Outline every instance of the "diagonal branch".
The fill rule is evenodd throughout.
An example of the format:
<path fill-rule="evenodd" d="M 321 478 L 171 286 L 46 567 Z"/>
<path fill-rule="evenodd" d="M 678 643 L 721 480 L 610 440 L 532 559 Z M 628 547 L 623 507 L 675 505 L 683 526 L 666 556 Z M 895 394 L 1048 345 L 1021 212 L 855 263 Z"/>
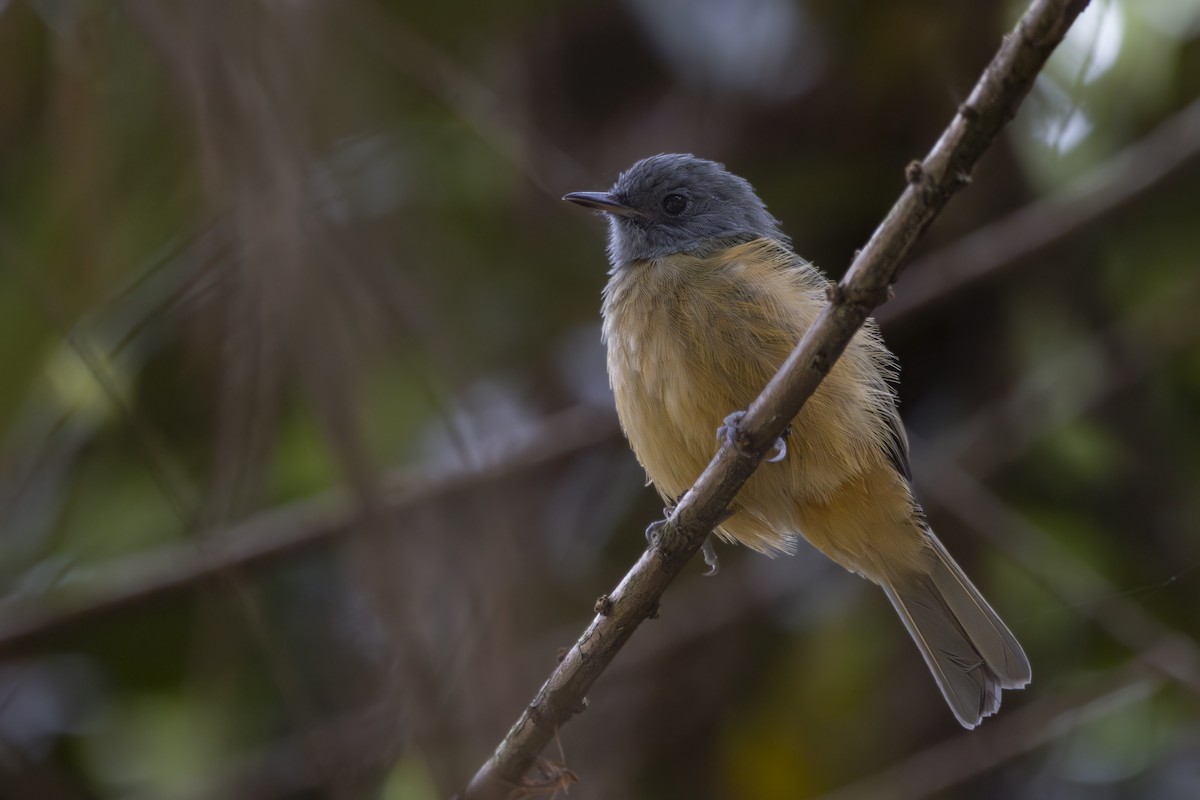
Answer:
<path fill-rule="evenodd" d="M 526 773 L 558 729 L 586 706 L 586 693 L 643 620 L 654 615 L 663 592 L 723 517 L 734 496 L 828 371 L 874 308 L 886 299 L 912 245 L 957 191 L 969 182 L 971 171 L 1006 122 L 1012 119 L 1043 65 L 1086 4 L 1086 0 L 1034 0 L 925 160 L 911 164 L 906 172 L 909 185 L 851 266 L 842 282 L 829 288 L 830 302 L 743 419 L 734 444 L 725 444 L 670 516 L 656 544 L 647 550 L 617 586 L 597 607 L 599 613 L 563 659 L 466 790 L 466 800 L 504 798 L 520 788 Z"/>

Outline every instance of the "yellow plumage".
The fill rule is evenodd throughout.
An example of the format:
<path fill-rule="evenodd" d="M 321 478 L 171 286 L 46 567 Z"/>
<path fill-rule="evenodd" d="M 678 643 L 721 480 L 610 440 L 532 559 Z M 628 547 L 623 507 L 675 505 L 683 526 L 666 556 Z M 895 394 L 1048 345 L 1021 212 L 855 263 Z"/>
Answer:
<path fill-rule="evenodd" d="M 615 275 L 605 292 L 604 313 L 609 372 L 623 429 L 654 486 L 667 499 L 676 499 L 690 487 L 717 451 L 715 432 L 729 412 L 746 408 L 782 363 L 819 312 L 825 298 L 825 278 L 776 240 L 760 238 L 702 257 L 684 254 L 637 264 Z M 892 360 L 872 328 L 860 332 L 795 420 L 788 438 L 789 457 L 757 471 L 740 491 L 733 516 L 717 531 L 722 537 L 768 553 L 792 550 L 800 534 L 843 566 L 873 578 L 890 565 L 913 564 L 919 556 L 922 534 L 911 521 L 873 510 L 909 507 L 908 490 L 888 456 L 894 405 L 885 374 Z M 883 495 L 874 503 L 862 503 L 864 494 Z M 881 537 L 880 525 L 895 531 Z"/>

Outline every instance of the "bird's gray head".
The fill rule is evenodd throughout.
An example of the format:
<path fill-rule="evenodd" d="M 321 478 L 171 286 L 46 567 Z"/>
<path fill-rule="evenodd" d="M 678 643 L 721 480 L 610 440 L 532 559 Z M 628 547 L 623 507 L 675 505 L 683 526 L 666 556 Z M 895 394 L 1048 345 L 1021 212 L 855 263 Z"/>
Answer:
<path fill-rule="evenodd" d="M 779 228 L 779 223 L 768 211 L 747 181 L 726 171 L 722 164 L 682 154 L 660 154 L 640 160 L 623 173 L 609 192 L 577 192 L 566 195 L 563 199 L 606 213 L 610 223 L 608 252 L 615 270 L 634 262 L 656 259 L 679 253 L 701 251 L 720 240 L 765 237 L 788 241 Z"/>

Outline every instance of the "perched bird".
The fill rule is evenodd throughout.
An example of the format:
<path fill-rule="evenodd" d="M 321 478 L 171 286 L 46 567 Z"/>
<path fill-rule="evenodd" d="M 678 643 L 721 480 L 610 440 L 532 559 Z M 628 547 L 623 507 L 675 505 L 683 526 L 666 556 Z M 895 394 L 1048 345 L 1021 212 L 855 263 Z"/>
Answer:
<path fill-rule="evenodd" d="M 748 182 L 714 162 L 680 154 L 660 154 L 639 161 L 621 175 L 609 192 L 575 192 L 563 199 L 605 213 L 609 223 L 608 248 L 612 274 L 603 296 L 603 330 L 609 375 L 622 428 L 651 482 L 669 504 L 686 492 L 715 454 L 714 433 L 730 413 L 746 408 L 774 374 L 824 306 L 827 280 L 798 254 Z M 895 378 L 895 363 L 872 322 L 859 332 L 799 413 L 776 453 L 777 463 L 762 465 L 743 486 L 717 535 L 765 553 L 792 552 L 801 536 L 838 564 L 880 585 L 910 632 L 958 721 L 969 729 L 999 708 L 1001 690 L 1026 686 L 1032 676 L 1029 662 L 1016 639 L 932 532 L 911 489 L 907 441 L 889 380 Z"/>

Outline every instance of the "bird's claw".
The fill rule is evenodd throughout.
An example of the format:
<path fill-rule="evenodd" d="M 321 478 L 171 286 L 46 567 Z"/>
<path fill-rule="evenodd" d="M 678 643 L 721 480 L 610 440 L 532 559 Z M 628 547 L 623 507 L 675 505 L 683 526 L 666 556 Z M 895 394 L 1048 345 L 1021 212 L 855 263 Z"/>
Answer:
<path fill-rule="evenodd" d="M 664 518 L 656 521 L 649 524 L 645 530 L 645 537 L 648 544 L 653 547 L 658 545 L 662 529 L 666 524 L 668 520 Z"/>
<path fill-rule="evenodd" d="M 648 544 L 652 546 L 657 546 L 662 527 L 664 526 L 675 509 L 674 504 L 664 507 L 663 512 L 663 519 L 654 522 L 647 526 L 645 532 L 645 536 Z"/>
<path fill-rule="evenodd" d="M 745 411 L 735 411 L 724 418 L 723 423 L 717 430 L 717 441 L 723 444 L 729 444 L 740 452 L 746 454 L 738 439 L 739 426 L 746 413 Z M 775 442 L 772 449 L 763 459 L 768 463 L 779 463 L 785 459 L 788 453 L 786 438 L 790 431 L 790 424 Z"/>
<path fill-rule="evenodd" d="M 701 552 L 705 563 L 709 568 L 703 575 L 705 577 L 715 576 L 719 571 L 719 559 L 715 550 L 711 534 L 704 541 Z"/>
<path fill-rule="evenodd" d="M 767 463 L 778 463 L 784 460 L 787 455 L 787 445 L 784 437 L 782 436 L 776 440 L 772 450 L 764 459 Z"/>
<path fill-rule="evenodd" d="M 704 561 L 709 570 L 702 574 L 706 577 L 716 575 L 719 571 L 719 560 L 713 542 L 713 535 L 705 537 L 701 550 Z M 662 529 L 666 525 L 675 509 L 673 505 L 664 508 L 664 518 L 651 523 L 646 528 L 645 535 L 649 547 L 657 547 L 660 540 Z M 731 510 L 725 510 L 717 521 L 718 525 L 733 515 Z"/>
<path fill-rule="evenodd" d="M 746 413 L 745 411 L 735 411 L 725 417 L 722 425 L 718 427 L 716 433 L 717 441 L 722 444 L 728 443 L 736 449 L 741 450 L 738 441 L 738 431 L 740 423 Z"/>

